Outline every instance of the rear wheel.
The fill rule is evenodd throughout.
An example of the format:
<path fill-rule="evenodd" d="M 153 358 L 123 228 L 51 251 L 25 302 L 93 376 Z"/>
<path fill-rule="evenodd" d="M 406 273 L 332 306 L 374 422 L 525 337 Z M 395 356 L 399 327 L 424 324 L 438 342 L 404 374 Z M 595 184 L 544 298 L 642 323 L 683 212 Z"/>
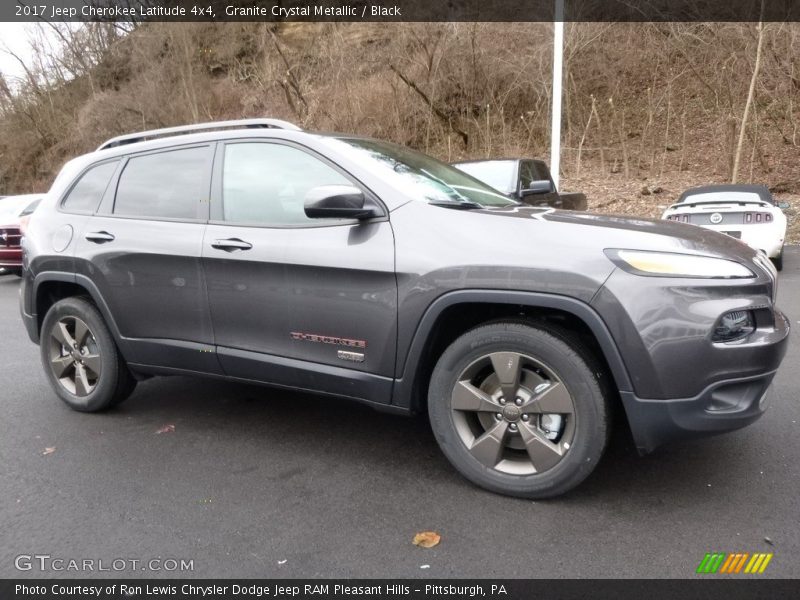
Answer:
<path fill-rule="evenodd" d="M 606 446 L 609 431 L 607 402 L 591 357 L 582 344 L 567 333 L 544 326 L 513 322 L 481 326 L 461 336 L 443 353 L 434 370 L 429 390 L 428 408 L 434 434 L 447 458 L 468 479 L 480 486 L 499 493 L 529 498 L 541 498 L 559 495 L 578 485 L 594 469 Z"/>
<path fill-rule="evenodd" d="M 75 297 L 59 301 L 50 308 L 43 321 L 40 348 L 43 367 L 52 387 L 61 400 L 75 410 L 86 412 L 95 412 L 119 404 L 133 392 L 136 384 L 116 346 L 109 330 L 96 307 L 86 299 Z"/>

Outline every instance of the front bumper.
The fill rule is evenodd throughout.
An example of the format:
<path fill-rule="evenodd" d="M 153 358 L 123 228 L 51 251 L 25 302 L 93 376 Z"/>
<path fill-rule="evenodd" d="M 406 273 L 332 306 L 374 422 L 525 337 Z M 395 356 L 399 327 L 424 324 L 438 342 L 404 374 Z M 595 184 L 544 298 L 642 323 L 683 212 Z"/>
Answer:
<path fill-rule="evenodd" d="M 619 391 L 637 447 L 642 452 L 649 452 L 668 440 L 707 435 L 738 429 L 755 421 L 766 408 L 766 393 L 787 351 L 791 324 L 784 314 L 773 305 L 776 292 L 773 274 L 760 263 L 766 259 L 754 256 L 752 268 L 756 279 L 736 281 L 636 277 L 617 269 L 591 302 L 593 306 L 604 319 L 616 342 L 631 379 L 632 388 Z M 754 332 L 742 340 L 726 343 L 713 341 L 715 325 L 723 314 L 741 310 L 752 311 L 757 325 Z"/>
<path fill-rule="evenodd" d="M 768 407 L 771 385 L 775 371 L 763 375 L 719 382 L 712 385 L 694 398 L 674 400 L 642 400 L 630 392 L 620 392 L 637 449 L 643 454 L 648 453 L 667 441 L 718 434 L 742 428 L 756 421 Z"/>

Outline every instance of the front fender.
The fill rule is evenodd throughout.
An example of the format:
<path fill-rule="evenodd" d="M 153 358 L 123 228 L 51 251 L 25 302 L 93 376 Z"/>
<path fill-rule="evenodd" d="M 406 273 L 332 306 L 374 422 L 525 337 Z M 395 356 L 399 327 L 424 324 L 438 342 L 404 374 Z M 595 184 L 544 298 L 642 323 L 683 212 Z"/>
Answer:
<path fill-rule="evenodd" d="M 446 309 L 461 304 L 501 304 L 522 306 L 532 308 L 554 309 L 570 314 L 584 323 L 595 337 L 608 364 L 619 391 L 632 391 L 631 381 L 614 339 L 605 323 L 595 310 L 585 303 L 570 297 L 543 293 L 477 289 L 453 291 L 440 296 L 429 305 L 416 327 L 402 370 L 395 382 L 392 397 L 392 405 L 412 409 L 415 382 L 426 345 L 439 318 Z"/>

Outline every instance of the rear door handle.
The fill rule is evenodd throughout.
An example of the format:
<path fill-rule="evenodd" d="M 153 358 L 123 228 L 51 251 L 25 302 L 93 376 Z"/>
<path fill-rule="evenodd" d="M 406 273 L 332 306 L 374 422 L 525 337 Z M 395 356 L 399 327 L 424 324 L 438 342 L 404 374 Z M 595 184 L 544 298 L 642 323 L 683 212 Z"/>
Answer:
<path fill-rule="evenodd" d="M 97 232 L 90 232 L 85 235 L 85 239 L 88 241 L 100 244 L 108 242 L 115 240 L 115 236 L 105 231 L 101 231 Z"/>
<path fill-rule="evenodd" d="M 237 238 L 232 238 L 228 239 L 216 239 L 211 245 L 213 248 L 231 252 L 238 250 L 248 250 L 252 248 L 252 244 Z"/>

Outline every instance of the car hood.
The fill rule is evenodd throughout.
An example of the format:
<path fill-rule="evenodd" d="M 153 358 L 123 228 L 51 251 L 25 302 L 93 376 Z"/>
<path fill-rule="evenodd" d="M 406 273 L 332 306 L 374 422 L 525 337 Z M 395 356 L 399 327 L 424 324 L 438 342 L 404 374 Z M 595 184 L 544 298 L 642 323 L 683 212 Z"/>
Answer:
<path fill-rule="evenodd" d="M 584 246 L 591 244 L 603 248 L 617 248 L 664 251 L 722 257 L 751 263 L 757 253 L 744 243 L 727 235 L 693 225 L 662 220 L 614 215 L 598 214 L 521 206 L 510 207 L 486 209 L 480 212 L 502 217 L 548 222 L 557 238 L 563 237 L 565 243 L 575 243 Z"/>

